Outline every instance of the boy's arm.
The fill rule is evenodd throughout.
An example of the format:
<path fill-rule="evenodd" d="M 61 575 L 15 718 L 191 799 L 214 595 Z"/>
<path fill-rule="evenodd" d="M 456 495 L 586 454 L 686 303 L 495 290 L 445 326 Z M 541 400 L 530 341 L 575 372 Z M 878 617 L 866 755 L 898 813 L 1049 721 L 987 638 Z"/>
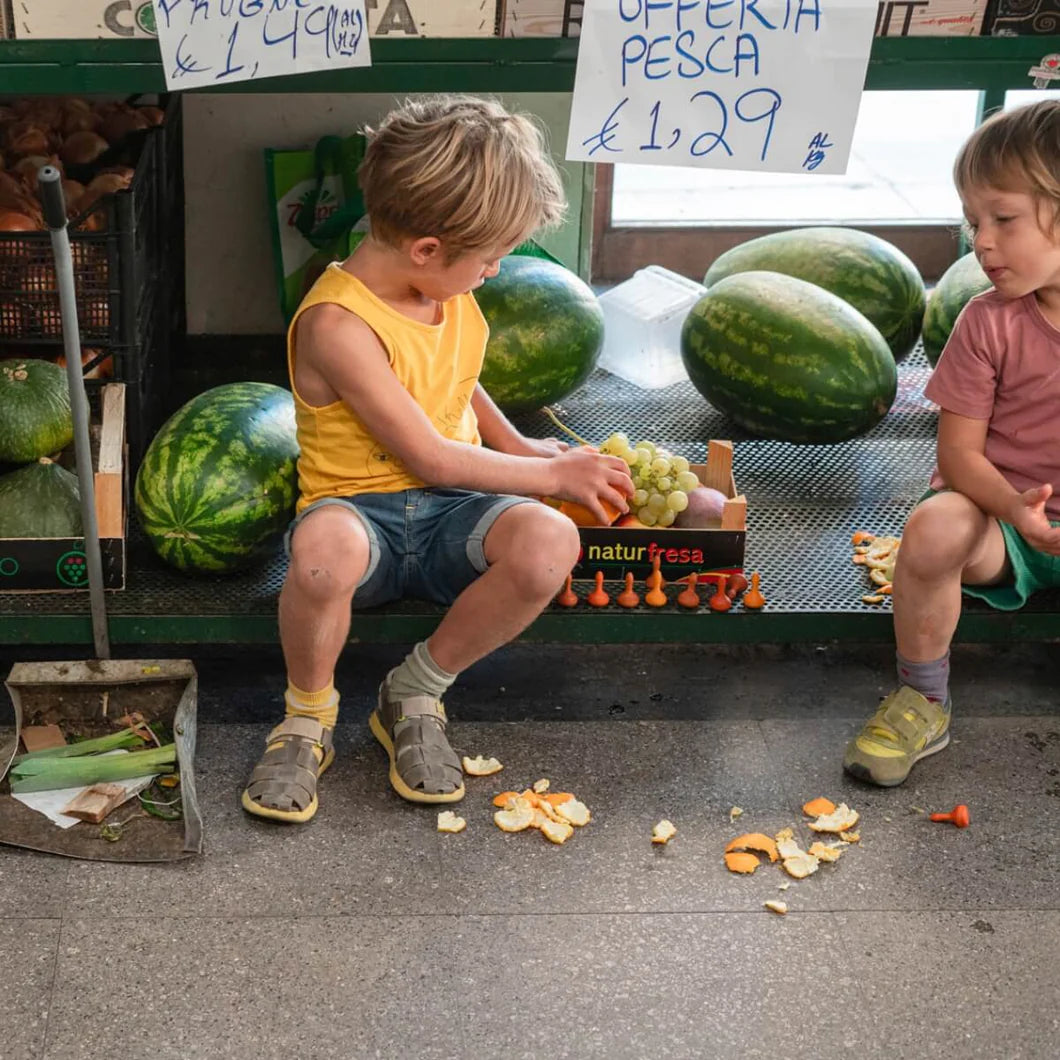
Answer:
<path fill-rule="evenodd" d="M 377 336 L 361 319 L 345 311 L 308 313 L 298 336 L 299 368 L 322 379 L 361 419 L 371 434 L 387 451 L 396 455 L 411 473 L 430 485 L 533 496 L 549 495 L 577 501 L 592 509 L 602 522 L 606 520 L 600 501 L 607 501 L 621 511 L 629 510 L 625 498 L 633 492 L 625 462 L 586 450 L 572 450 L 555 459 L 519 457 L 448 439 L 441 435 L 395 375 Z"/>
<path fill-rule="evenodd" d="M 1047 484 L 1018 492 L 984 454 L 989 420 L 974 419 L 942 409 L 939 413 L 937 456 L 940 473 L 948 486 L 970 498 L 985 512 L 1015 527 L 1032 546 L 1051 555 L 1060 555 L 1060 528 L 1051 528 L 1044 505 L 1052 493 L 1052 486 Z"/>
<path fill-rule="evenodd" d="M 484 443 L 492 449 L 515 456 L 528 457 L 540 456 L 551 457 L 570 448 L 567 444 L 556 439 L 530 439 L 520 433 L 511 423 L 479 383 L 475 389 L 471 403 L 478 421 L 479 431 Z"/>

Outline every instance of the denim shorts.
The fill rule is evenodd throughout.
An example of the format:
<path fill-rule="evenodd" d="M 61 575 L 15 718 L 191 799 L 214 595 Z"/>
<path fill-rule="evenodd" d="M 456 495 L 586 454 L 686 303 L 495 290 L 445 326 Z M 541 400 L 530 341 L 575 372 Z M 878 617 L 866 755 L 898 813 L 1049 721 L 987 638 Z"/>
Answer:
<path fill-rule="evenodd" d="M 429 487 L 388 493 L 362 494 L 344 498 L 330 497 L 318 500 L 301 511 L 287 530 L 283 545 L 289 557 L 293 534 L 306 515 L 324 506 L 337 505 L 351 509 L 363 523 L 370 543 L 369 564 L 354 594 L 354 608 L 366 608 L 409 597 L 447 605 L 488 568 L 484 550 L 485 537 L 499 515 L 514 505 L 539 502 L 523 496 L 487 494 L 473 491 Z"/>

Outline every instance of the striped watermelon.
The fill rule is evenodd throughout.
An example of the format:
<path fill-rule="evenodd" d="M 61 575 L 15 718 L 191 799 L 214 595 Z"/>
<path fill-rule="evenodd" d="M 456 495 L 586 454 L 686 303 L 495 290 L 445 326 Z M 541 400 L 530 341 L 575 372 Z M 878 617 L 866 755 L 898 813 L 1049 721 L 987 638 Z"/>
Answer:
<path fill-rule="evenodd" d="M 165 423 L 150 444 L 139 469 L 135 485 L 135 501 L 141 523 L 157 554 L 168 563 L 185 572 L 228 572 L 249 566 L 275 548 L 277 538 L 292 517 L 297 493 L 297 445 L 293 398 L 288 391 L 270 384 L 249 382 L 221 385 L 190 400 Z"/>
<path fill-rule="evenodd" d="M 889 242 L 857 229 L 841 227 L 811 227 L 773 233 L 746 242 L 720 255 L 706 273 L 704 284 L 708 287 L 727 276 L 742 272 L 763 270 L 783 273 L 816 284 L 843 299 L 869 319 L 880 330 L 897 362 L 912 350 L 920 334 L 925 308 L 925 287 L 919 272 L 907 256 Z"/>
<path fill-rule="evenodd" d="M 791 442 L 837 443 L 867 432 L 885 416 L 896 396 L 897 372 L 894 359 L 876 327 L 838 297 L 813 284 L 778 272 L 745 272 L 720 280 L 696 303 L 685 322 L 681 336 L 682 356 L 693 385 L 708 401 L 754 435 Z"/>
<path fill-rule="evenodd" d="M 942 276 L 928 298 L 923 327 L 923 339 L 925 355 L 932 367 L 937 363 L 960 312 L 971 298 L 991 287 L 991 282 L 983 271 L 974 252 L 969 252 L 951 265 Z"/>
<path fill-rule="evenodd" d="M 499 275 L 488 280 L 474 293 L 491 330 L 479 382 L 505 412 L 533 411 L 565 396 L 586 380 L 596 364 L 603 342 L 603 314 L 594 293 L 582 280 L 562 266 L 546 259 L 521 255 L 510 255 L 501 260 Z"/>

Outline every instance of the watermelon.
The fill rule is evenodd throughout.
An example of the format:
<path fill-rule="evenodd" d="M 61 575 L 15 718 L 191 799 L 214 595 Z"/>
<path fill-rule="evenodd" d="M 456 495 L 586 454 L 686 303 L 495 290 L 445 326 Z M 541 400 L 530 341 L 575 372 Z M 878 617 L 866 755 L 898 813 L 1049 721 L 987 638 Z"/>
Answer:
<path fill-rule="evenodd" d="M 762 270 L 783 273 L 816 284 L 844 300 L 868 318 L 879 329 L 897 362 L 913 349 L 920 334 L 925 308 L 925 287 L 919 272 L 907 256 L 889 242 L 857 229 L 841 227 L 812 227 L 777 232 L 748 241 L 720 255 L 708 269 L 704 281 L 708 288 L 721 279 L 737 273 Z"/>
<path fill-rule="evenodd" d="M 588 377 L 597 363 L 603 340 L 603 313 L 592 290 L 571 271 L 547 259 L 511 254 L 501 260 L 499 274 L 487 280 L 474 294 L 491 329 L 480 379 L 482 386 L 505 412 L 534 411 L 569 394 Z"/>
<path fill-rule="evenodd" d="M 925 355 L 932 367 L 937 363 L 960 312 L 971 298 L 993 286 L 982 269 L 974 252 L 970 252 L 950 265 L 928 297 L 923 327 L 923 339 Z"/>
<path fill-rule="evenodd" d="M 0 476 L 0 538 L 73 538 L 82 536 L 82 523 L 79 486 L 76 476 L 45 456 L 37 461 Z"/>
<path fill-rule="evenodd" d="M 682 356 L 693 385 L 707 400 L 752 434 L 783 441 L 806 443 L 838 443 L 866 432 L 885 416 L 896 396 L 897 370 L 891 352 L 876 327 L 842 299 L 809 282 L 775 272 L 745 272 L 715 282 L 689 313 L 681 333 Z"/>
<path fill-rule="evenodd" d="M 73 427 L 66 371 L 50 362 L 28 358 L 0 360 L 0 463 L 25 464 L 59 451 L 73 441 Z"/>
<path fill-rule="evenodd" d="M 288 391 L 271 384 L 248 382 L 222 385 L 198 395 L 173 414 L 150 443 L 136 477 L 134 496 L 140 522 L 154 549 L 164 561 L 185 572 L 221 573 L 243 569 L 269 554 L 292 517 L 297 493 L 297 444 L 293 398 Z"/>

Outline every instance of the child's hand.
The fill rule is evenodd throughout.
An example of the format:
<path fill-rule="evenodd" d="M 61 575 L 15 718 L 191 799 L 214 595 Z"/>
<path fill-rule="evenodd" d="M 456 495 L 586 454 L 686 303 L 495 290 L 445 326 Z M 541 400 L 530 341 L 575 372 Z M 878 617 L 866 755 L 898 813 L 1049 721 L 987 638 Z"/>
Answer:
<path fill-rule="evenodd" d="M 592 512 L 600 524 L 607 525 L 613 520 L 605 511 L 602 502 L 606 502 L 620 513 L 629 512 L 627 499 L 633 496 L 634 488 L 627 464 L 621 458 L 601 454 L 591 447 L 584 446 L 569 449 L 554 458 L 555 483 L 549 494 L 560 499 L 577 502 Z"/>
<path fill-rule="evenodd" d="M 1052 556 L 1060 556 L 1060 527 L 1052 527 L 1045 512 L 1045 505 L 1053 492 L 1052 485 L 1047 483 L 1040 486 L 1029 489 L 1020 494 L 1012 519 L 1012 524 L 1029 544 L 1039 551 Z"/>
<path fill-rule="evenodd" d="M 555 438 L 537 439 L 524 437 L 523 441 L 526 451 L 525 456 L 551 458 L 569 450 L 569 444 Z"/>

